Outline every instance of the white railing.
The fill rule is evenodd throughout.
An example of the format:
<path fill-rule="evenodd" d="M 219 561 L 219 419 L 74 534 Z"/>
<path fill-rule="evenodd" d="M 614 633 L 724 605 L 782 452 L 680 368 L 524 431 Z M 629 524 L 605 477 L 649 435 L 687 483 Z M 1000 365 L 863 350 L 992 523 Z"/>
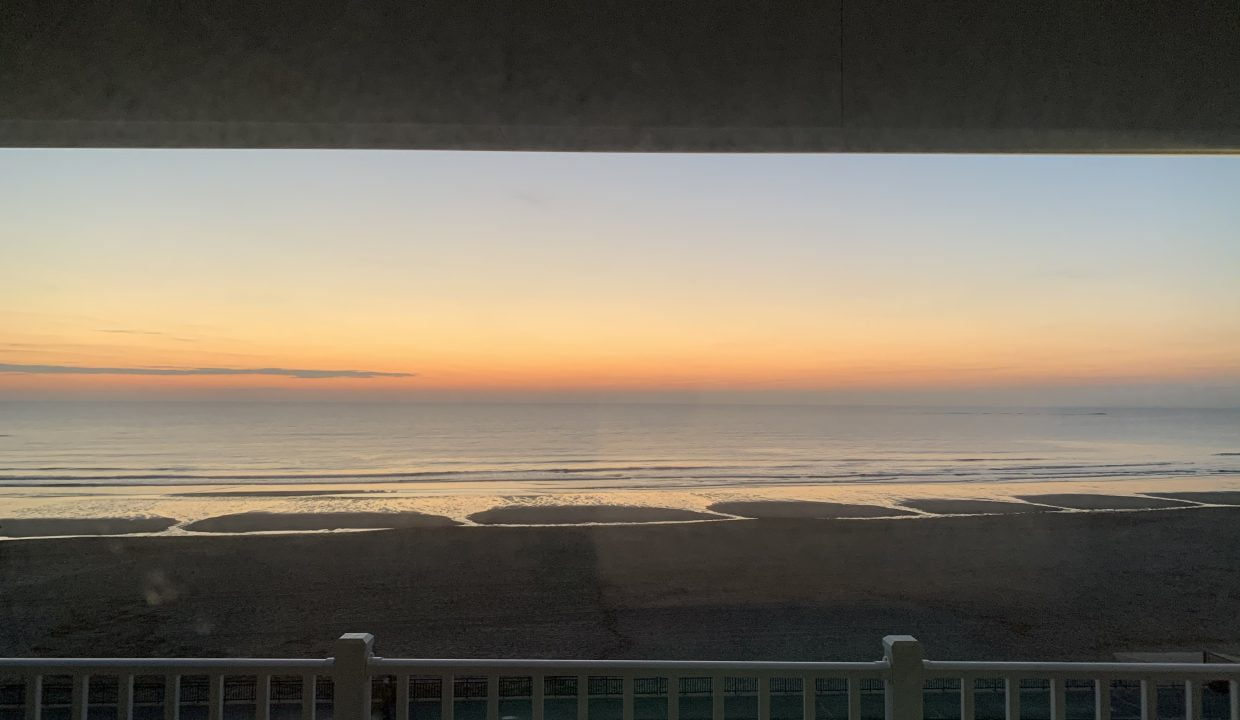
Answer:
<path fill-rule="evenodd" d="M 437 714 L 437 720 L 453 720 L 460 702 L 485 703 L 485 720 L 500 720 L 514 714 L 510 708 L 501 714 L 501 704 L 519 701 L 529 709 L 514 713 L 532 720 L 589 720 L 592 701 L 620 702 L 620 720 L 680 719 L 687 702 L 693 717 L 769 720 L 813 720 L 823 716 L 853 720 L 880 716 L 888 720 L 921 720 L 928 716 L 976 720 L 977 693 L 1001 694 L 1002 708 L 990 716 L 1021 720 L 1022 696 L 1041 693 L 1046 698 L 1048 720 L 1067 720 L 1069 696 L 1079 702 L 1083 691 L 1092 697 L 1091 714 L 1097 720 L 1113 720 L 1113 686 L 1138 689 L 1140 720 L 1159 720 L 1159 688 L 1181 687 L 1184 720 L 1203 720 L 1203 690 L 1208 682 L 1217 701 L 1225 688 L 1227 718 L 1240 720 L 1240 664 L 949 662 L 924 660 L 921 644 L 909 635 L 883 638 L 883 659 L 870 662 L 791 662 L 500 660 L 429 660 L 374 657 L 372 635 L 347 633 L 336 642 L 334 658 L 302 660 L 236 659 L 0 659 L 0 677 L 20 677 L 25 720 L 38 720 L 57 703 L 45 703 L 44 678 L 70 678 L 69 720 L 87 720 L 88 710 L 101 704 L 91 699 L 92 679 L 106 679 L 108 688 L 115 687 L 116 720 L 135 720 L 135 678 L 161 678 L 162 692 L 142 705 L 159 705 L 164 720 L 179 720 L 182 707 L 204 704 L 181 697 L 183 678 L 206 678 L 207 720 L 225 720 L 226 683 L 243 679 L 252 690 L 241 702 L 254 705 L 253 720 L 273 720 L 273 712 L 290 720 L 369 720 L 373 717 L 414 720 Z M 300 686 L 294 698 L 272 696 L 273 678 Z M 728 698 L 744 698 L 757 708 L 736 712 L 729 709 Z M 943 713 L 942 699 L 958 694 L 958 707 Z M 321 689 L 332 691 L 326 698 L 319 696 L 320 677 L 331 678 Z M 1026 681 L 1045 681 L 1047 687 L 1030 690 Z M 927 696 L 939 704 L 931 712 L 926 706 Z M 874 700 L 865 714 L 863 696 Z M 841 707 L 819 706 L 828 701 Z"/>
<path fill-rule="evenodd" d="M 222 720 L 224 708 L 224 681 L 226 677 L 243 676 L 255 678 L 255 720 L 270 720 L 270 685 L 272 676 L 298 676 L 302 678 L 302 717 L 306 720 L 315 720 L 315 686 L 319 673 L 330 673 L 334 665 L 332 659 L 141 659 L 76 658 L 72 659 L 0 659 L 0 674 L 19 674 L 24 680 L 23 702 L 26 720 L 41 720 L 43 713 L 43 679 L 50 676 L 69 676 L 72 682 L 69 720 L 86 720 L 90 702 L 91 679 L 98 676 L 116 678 L 116 720 L 134 720 L 134 678 L 141 676 L 163 677 L 164 685 L 161 702 L 164 720 L 179 720 L 181 706 L 181 678 L 188 676 L 206 676 L 209 683 L 208 712 L 209 720 Z"/>

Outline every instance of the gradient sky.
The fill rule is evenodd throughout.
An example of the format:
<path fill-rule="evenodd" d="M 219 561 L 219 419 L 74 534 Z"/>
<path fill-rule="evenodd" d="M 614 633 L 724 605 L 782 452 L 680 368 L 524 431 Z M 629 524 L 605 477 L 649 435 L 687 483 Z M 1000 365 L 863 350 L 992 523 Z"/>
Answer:
<path fill-rule="evenodd" d="M 321 151 L 0 150 L 0 398 L 574 399 L 709 399 L 764 401 L 1240 405 L 1240 157 L 748 156 Z"/>

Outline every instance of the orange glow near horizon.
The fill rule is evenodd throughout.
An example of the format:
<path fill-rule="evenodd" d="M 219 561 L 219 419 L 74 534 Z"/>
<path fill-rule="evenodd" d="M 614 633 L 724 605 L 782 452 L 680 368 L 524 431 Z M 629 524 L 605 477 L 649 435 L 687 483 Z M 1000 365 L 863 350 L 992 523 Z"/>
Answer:
<path fill-rule="evenodd" d="M 1210 382 L 1240 383 L 1240 255 L 1233 237 L 1240 215 L 1226 190 L 1240 184 L 1240 163 L 1186 158 L 734 158 L 417 154 L 110 154 L 33 154 L 23 155 L 29 182 L 0 189 L 0 211 L 8 220 L 0 283 L 0 369 L 47 366 L 47 372 L 0 372 L 0 398 L 272 391 L 295 397 L 535 391 L 746 391 L 950 389 L 1080 384 Z M 266 374 L 215 375 L 73 374 L 73 368 L 252 369 Z M 267 368 L 344 372 L 343 377 L 309 378 L 272 374 Z M 412 377 L 353 377 L 357 372 L 412 373 Z"/>
<path fill-rule="evenodd" d="M 1182 353 L 1127 350 L 1116 357 L 1111 347 L 1100 351 L 1086 345 L 1052 347 L 1034 342 L 992 341 L 989 346 L 963 339 L 957 347 L 930 344 L 888 332 L 884 342 L 863 343 L 804 338 L 799 342 L 755 342 L 723 349 L 717 340 L 649 348 L 636 345 L 609 346 L 603 338 L 579 337 L 580 347 L 528 347 L 521 352 L 487 354 L 482 348 L 460 346 L 434 351 L 384 347 L 309 355 L 280 352 L 256 353 L 252 344 L 173 350 L 163 347 L 144 347 L 140 341 L 124 347 L 89 348 L 89 342 L 78 342 L 73 366 L 135 368 L 358 368 L 370 371 L 412 373 L 411 377 L 307 378 L 260 375 L 155 376 L 131 374 L 74 374 L 0 373 L 0 390 L 91 392 L 107 390 L 147 392 L 269 389 L 339 393 L 353 391 L 404 393 L 423 391 L 600 390 L 746 389 L 927 388 L 977 387 L 1126 380 L 1155 381 L 1224 378 L 1236 369 L 1226 348 L 1214 356 L 1195 355 L 1193 364 L 1185 363 Z M 24 353 L 18 359 L 28 365 L 58 362 L 57 353 Z"/>

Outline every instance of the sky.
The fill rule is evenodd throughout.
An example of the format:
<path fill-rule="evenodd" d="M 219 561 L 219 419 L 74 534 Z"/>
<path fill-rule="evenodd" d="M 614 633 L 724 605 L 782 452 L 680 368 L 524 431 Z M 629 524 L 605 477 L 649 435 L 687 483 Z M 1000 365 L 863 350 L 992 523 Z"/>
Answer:
<path fill-rule="evenodd" d="M 299 400 L 837 402 L 852 404 L 1027 404 L 1240 406 L 1240 157 L 553 154 L 395 151 L 99 150 L 0 150 L 0 399 L 282 399 Z"/>

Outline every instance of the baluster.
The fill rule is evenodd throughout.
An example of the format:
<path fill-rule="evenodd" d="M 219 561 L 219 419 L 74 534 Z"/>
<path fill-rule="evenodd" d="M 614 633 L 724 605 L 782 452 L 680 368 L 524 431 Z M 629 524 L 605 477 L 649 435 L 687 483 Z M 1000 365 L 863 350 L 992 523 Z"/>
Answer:
<path fill-rule="evenodd" d="M 1050 679 L 1049 692 L 1050 720 L 1065 720 L 1066 708 L 1066 704 L 1065 681 L 1060 678 L 1054 678 Z"/>
<path fill-rule="evenodd" d="M 965 677 L 960 679 L 960 698 L 961 720 L 974 720 L 975 716 L 975 682 L 973 678 L 969 677 Z"/>
<path fill-rule="evenodd" d="M 118 696 L 117 697 L 117 720 L 132 720 L 133 716 L 133 675 L 129 673 L 119 673 L 117 677 Z"/>
<path fill-rule="evenodd" d="M 712 720 L 724 720 L 725 716 L 724 691 L 724 676 L 713 676 L 711 680 L 712 692 Z"/>
<path fill-rule="evenodd" d="M 1020 720 L 1020 678 L 1009 677 L 1005 679 L 1005 716 L 1006 720 Z"/>
<path fill-rule="evenodd" d="M 316 712 L 316 689 L 317 677 L 314 673 L 303 674 L 302 683 L 302 720 L 314 720 Z"/>
<path fill-rule="evenodd" d="M 622 680 L 622 720 L 633 720 L 634 716 L 634 677 L 630 674 L 625 674 Z"/>
<path fill-rule="evenodd" d="M 854 677 L 846 679 L 847 688 L 848 720 L 860 720 L 861 716 L 861 679 Z"/>
<path fill-rule="evenodd" d="M 89 703 L 89 695 L 90 675 L 86 674 L 74 675 L 73 682 L 70 720 L 86 720 Z"/>
<path fill-rule="evenodd" d="M 580 675 L 577 680 L 577 720 L 587 720 L 589 713 L 589 677 L 586 675 Z"/>
<path fill-rule="evenodd" d="M 1157 685 L 1155 680 L 1151 679 L 1142 679 L 1140 685 L 1141 699 L 1140 706 L 1141 720 L 1157 720 Z"/>
<path fill-rule="evenodd" d="M 171 674 L 165 677 L 164 687 L 163 708 L 164 720 L 179 720 L 180 710 L 180 676 L 176 674 Z M 266 720 L 268 719 L 258 715 L 256 720 Z"/>
<path fill-rule="evenodd" d="M 545 677 L 541 675 L 536 675 L 531 678 L 532 687 L 531 692 L 532 720 L 543 720 L 545 703 Z"/>
<path fill-rule="evenodd" d="M 441 716 L 440 720 L 453 720 L 455 707 L 455 678 L 451 675 L 446 675 L 442 677 L 441 688 Z"/>
<path fill-rule="evenodd" d="M 1095 716 L 1096 720 L 1111 720 L 1111 680 L 1108 678 L 1100 678 L 1095 680 Z"/>
<path fill-rule="evenodd" d="M 803 685 L 802 700 L 802 710 L 803 720 L 816 720 L 816 695 L 815 678 L 811 676 L 805 676 L 802 680 Z"/>
<path fill-rule="evenodd" d="M 758 720 L 770 720 L 770 678 L 760 676 L 757 678 L 758 686 Z"/>
<path fill-rule="evenodd" d="M 223 720 L 223 683 L 224 677 L 220 674 L 212 674 L 209 679 L 209 720 Z"/>
<path fill-rule="evenodd" d="M 1201 686 L 1198 682 L 1191 680 L 1185 681 L 1185 720 L 1202 720 L 1202 690 Z"/>
<path fill-rule="evenodd" d="M 1229 710 L 1230 720 L 1240 720 L 1240 681 L 1235 680 L 1231 680 L 1228 685 L 1229 689 Z"/>
<path fill-rule="evenodd" d="M 255 693 L 255 716 L 256 720 L 270 720 L 271 710 L 271 676 L 268 674 L 260 674 L 256 676 Z"/>
<path fill-rule="evenodd" d="M 402 674 L 398 674 L 393 678 L 396 685 L 395 700 L 395 716 L 396 720 L 409 720 L 410 716 L 410 677 Z M 493 689 L 489 683 L 488 690 L 488 698 Z M 492 718 L 489 714 L 487 720 L 498 720 L 498 716 Z"/>
<path fill-rule="evenodd" d="M 679 677 L 673 676 L 667 678 L 667 695 L 668 699 L 667 720 L 679 720 L 680 688 L 680 682 Z"/>
<path fill-rule="evenodd" d="M 25 716 L 26 720 L 41 720 L 42 704 L 42 675 L 35 674 L 27 676 L 25 686 Z"/>

